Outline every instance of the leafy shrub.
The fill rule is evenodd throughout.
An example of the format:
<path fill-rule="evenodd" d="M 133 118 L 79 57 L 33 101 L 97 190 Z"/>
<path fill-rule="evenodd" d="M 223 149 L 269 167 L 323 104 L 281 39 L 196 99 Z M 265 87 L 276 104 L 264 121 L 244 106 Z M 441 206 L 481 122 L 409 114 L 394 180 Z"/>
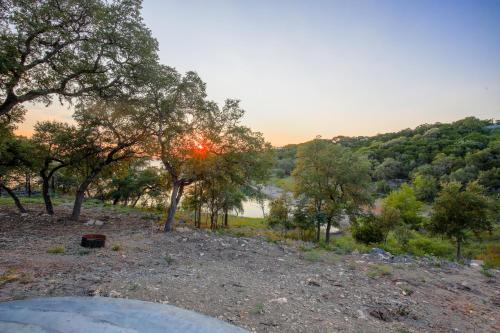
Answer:
<path fill-rule="evenodd" d="M 387 265 L 380 264 L 374 266 L 367 272 L 367 276 L 371 277 L 372 278 L 377 278 L 379 277 L 392 275 L 393 270 L 391 266 Z"/>
<path fill-rule="evenodd" d="M 500 267 L 500 246 L 492 244 L 493 245 L 488 245 L 484 253 L 480 257 L 484 262 L 484 266 L 488 268 L 496 268 Z"/>
<path fill-rule="evenodd" d="M 377 243 L 383 241 L 385 237 L 382 227 L 378 220 L 375 216 L 368 216 L 366 217 L 362 217 L 358 219 L 357 223 L 352 225 L 351 230 L 353 236 L 356 240 L 365 244 Z"/>
<path fill-rule="evenodd" d="M 350 235 L 346 235 L 339 237 L 335 237 L 330 244 L 333 251 L 339 254 L 347 254 L 352 252 L 356 250 L 360 252 L 369 252 L 370 247 L 362 243 L 357 243 L 354 238 Z"/>
<path fill-rule="evenodd" d="M 400 216 L 404 224 L 405 224 L 413 228 L 418 229 L 420 225 L 421 221 L 420 213 L 422 206 L 422 202 L 418 201 L 415 195 L 413 188 L 406 184 L 403 184 L 399 190 L 391 192 L 384 200 L 383 205 L 385 207 L 391 207 L 399 210 Z"/>
<path fill-rule="evenodd" d="M 54 246 L 48 249 L 47 252 L 47 253 L 54 254 L 61 254 L 65 252 L 65 247 L 61 245 L 57 245 L 59 246 Z"/>
<path fill-rule="evenodd" d="M 259 315 L 264 314 L 265 310 L 264 308 L 264 304 L 260 303 L 257 303 L 250 311 L 251 314 L 255 315 Z"/>
<path fill-rule="evenodd" d="M 304 253 L 304 259 L 311 262 L 318 262 L 321 260 L 321 256 L 319 251 L 317 250 L 312 250 Z"/>
<path fill-rule="evenodd" d="M 430 255 L 434 256 L 443 257 L 452 257 L 454 252 L 454 248 L 449 241 L 436 238 L 429 238 L 419 235 L 414 238 L 409 240 L 409 252 L 415 255 L 422 256 Z"/>
<path fill-rule="evenodd" d="M 289 203 L 287 198 L 284 194 L 282 197 L 272 200 L 269 205 L 270 209 L 269 214 L 267 219 L 269 226 L 274 227 L 280 226 L 285 229 L 291 229 L 291 221 L 289 217 L 290 211 Z"/>

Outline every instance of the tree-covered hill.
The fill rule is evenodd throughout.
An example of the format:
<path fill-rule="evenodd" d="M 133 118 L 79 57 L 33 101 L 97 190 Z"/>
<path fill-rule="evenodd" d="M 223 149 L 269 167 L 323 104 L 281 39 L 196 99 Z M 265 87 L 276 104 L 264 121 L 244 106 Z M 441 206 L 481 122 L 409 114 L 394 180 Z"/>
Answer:
<path fill-rule="evenodd" d="M 455 180 L 464 184 L 477 179 L 490 193 L 498 195 L 500 188 L 500 125 L 490 120 L 481 120 L 474 117 L 468 117 L 451 123 L 422 124 L 414 129 L 405 129 L 398 132 L 381 134 L 369 137 L 365 136 L 355 137 L 338 136 L 331 139 L 336 143 L 367 155 L 372 163 L 372 177 L 376 184 L 378 192 L 385 193 L 401 183 L 407 181 L 414 181 L 418 178 L 422 181 L 435 184 L 444 181 Z M 276 149 L 275 156 L 276 160 L 274 172 L 277 177 L 282 178 L 289 176 L 295 165 L 295 156 L 298 145 L 289 145 Z"/>

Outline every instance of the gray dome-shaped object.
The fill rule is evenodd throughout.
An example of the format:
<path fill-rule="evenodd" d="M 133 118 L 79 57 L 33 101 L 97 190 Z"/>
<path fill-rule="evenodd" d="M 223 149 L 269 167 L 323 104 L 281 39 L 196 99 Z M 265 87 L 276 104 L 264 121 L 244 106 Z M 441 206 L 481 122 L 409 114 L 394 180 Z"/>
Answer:
<path fill-rule="evenodd" d="M 168 305 L 136 300 L 96 297 L 55 297 L 53 298 L 40 298 L 0 303 L 0 332 L 33 333 L 57 333 L 66 332 L 85 333 L 92 332 L 109 333 L 154 332 L 169 333 L 249 333 L 247 331 L 219 320 L 200 314 Z"/>

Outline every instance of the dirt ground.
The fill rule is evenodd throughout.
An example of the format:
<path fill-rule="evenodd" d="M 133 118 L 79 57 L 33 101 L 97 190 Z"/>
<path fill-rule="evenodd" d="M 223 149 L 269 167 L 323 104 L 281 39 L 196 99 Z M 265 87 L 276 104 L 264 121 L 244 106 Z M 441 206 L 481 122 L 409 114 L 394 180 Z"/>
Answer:
<path fill-rule="evenodd" d="M 98 209 L 86 209 L 80 223 L 66 221 L 69 210 L 60 207 L 55 218 L 39 214 L 41 207 L 31 206 L 28 214 L 20 215 L 9 207 L 0 207 L 0 301 L 46 296 L 98 296 L 130 298 L 171 304 L 206 314 L 257 332 L 500 332 L 500 287 L 498 275 L 487 277 L 477 268 L 454 265 L 438 265 L 419 260 L 389 264 L 376 256 L 359 254 L 340 255 L 324 251 L 303 251 L 310 245 L 300 242 L 273 244 L 257 238 L 237 238 L 183 227 L 170 234 L 162 234 L 151 220 L 139 213 L 121 214 Z M 104 233 L 107 237 L 106 248 L 87 250 L 79 245 L 82 233 Z M 91 218 L 104 222 L 103 226 L 85 225 Z M 47 253 L 56 246 L 64 246 L 64 253 Z"/>

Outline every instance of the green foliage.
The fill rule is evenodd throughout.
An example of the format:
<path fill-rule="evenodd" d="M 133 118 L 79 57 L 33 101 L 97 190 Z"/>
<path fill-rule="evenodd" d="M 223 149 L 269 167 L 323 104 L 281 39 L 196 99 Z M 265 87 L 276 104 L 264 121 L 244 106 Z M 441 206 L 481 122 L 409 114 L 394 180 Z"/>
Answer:
<path fill-rule="evenodd" d="M 71 100 L 75 97 L 112 97 L 130 95 L 143 83 L 145 69 L 157 60 L 156 50 L 158 45 L 144 25 L 140 13 L 141 1 L 117 1 L 111 2 L 100 0 L 76 1 L 44 1 L 9 1 L 2 8 L 2 26 L 0 33 L 0 115 L 7 113 L 21 103 L 32 101 L 51 103 L 51 94 L 58 94 L 61 99 Z"/>
<path fill-rule="evenodd" d="M 61 245 L 57 245 L 52 247 L 47 250 L 47 253 L 54 254 L 60 254 L 65 253 L 65 247 Z"/>
<path fill-rule="evenodd" d="M 454 240 L 457 244 L 457 260 L 461 255 L 461 244 L 469 238 L 469 233 L 471 232 L 478 236 L 484 231 L 491 231 L 493 227 L 494 206 L 490 199 L 484 195 L 484 189 L 476 183 L 471 183 L 464 189 L 460 183 L 452 182 L 444 184 L 434 204 L 433 209 L 432 219 L 429 225 L 430 230 L 437 234 L 443 235 Z"/>
<path fill-rule="evenodd" d="M 486 247 L 486 249 L 484 252 L 479 258 L 483 260 L 484 262 L 484 266 L 487 268 L 499 268 L 500 266 L 500 246 L 497 244 L 491 244 Z"/>
<path fill-rule="evenodd" d="M 167 263 L 168 264 L 170 265 L 174 263 L 175 262 L 174 258 L 173 258 L 169 255 L 168 254 L 164 256 L 164 258 Z"/>
<path fill-rule="evenodd" d="M 402 224 L 397 227 L 396 227 L 394 232 L 395 236 L 396 239 L 399 246 L 403 252 L 410 252 L 410 246 L 409 248 L 410 241 L 414 232 L 411 230 L 405 225 Z"/>
<path fill-rule="evenodd" d="M 313 250 L 305 252 L 304 257 L 305 260 L 312 262 L 317 262 L 321 261 L 321 256 L 320 252 L 315 250 Z"/>
<path fill-rule="evenodd" d="M 363 216 L 358 218 L 355 224 L 351 225 L 351 230 L 353 237 L 358 241 L 367 244 L 382 242 L 385 238 L 385 234 L 379 219 L 372 215 L 367 216 Z"/>
<path fill-rule="evenodd" d="M 384 159 L 384 161 L 375 168 L 374 173 L 374 177 L 379 180 L 385 180 L 396 179 L 404 177 L 404 172 L 402 163 L 394 159 L 389 157 L 389 158 Z"/>
<path fill-rule="evenodd" d="M 292 176 L 289 176 L 285 177 L 281 177 L 283 178 L 275 177 L 270 178 L 270 179 L 269 183 L 284 190 L 289 192 L 293 192 L 295 186 L 295 182 L 293 177 Z"/>
<path fill-rule="evenodd" d="M 308 205 L 313 208 L 316 224 L 320 225 L 326 223 L 330 226 L 343 212 L 347 212 L 354 216 L 359 213 L 361 206 L 370 202 L 371 198 L 368 191 L 370 178 L 369 174 L 370 164 L 366 158 L 330 141 L 318 138 L 298 147 L 296 166 L 293 172 L 296 181 L 295 193 L 297 197 L 303 197 L 308 201 Z M 326 241 L 331 236 L 326 232 Z M 320 235 L 316 234 L 319 242 Z"/>
<path fill-rule="evenodd" d="M 233 194 L 244 191 L 242 187 L 262 183 L 267 179 L 272 163 L 270 145 L 266 143 L 261 133 L 254 132 L 240 123 L 244 113 L 238 100 L 226 100 L 222 107 L 212 101 L 206 99 L 206 85 L 196 73 L 190 71 L 181 76 L 175 69 L 162 65 L 158 65 L 150 71 L 150 85 L 146 92 L 146 100 L 150 134 L 156 138 L 149 142 L 151 151 L 158 155 L 166 171 L 171 185 L 170 205 L 165 230 L 170 230 L 178 205 L 186 188 L 195 183 L 201 188 L 197 193 L 190 193 L 195 197 L 191 201 L 198 205 L 195 210 L 199 216 L 201 209 L 200 204 L 207 205 L 211 216 L 212 228 L 216 228 L 217 217 L 220 210 L 226 211 L 239 205 Z M 229 198 L 236 204 L 229 207 Z"/>
<path fill-rule="evenodd" d="M 263 303 L 258 303 L 254 305 L 254 306 L 250 311 L 251 314 L 256 315 L 260 315 L 264 314 L 265 310 L 264 305 Z"/>
<path fill-rule="evenodd" d="M 401 179 L 406 180 L 417 175 L 431 176 L 438 180 L 455 180 L 465 183 L 475 180 L 481 172 L 500 167 L 500 150 L 499 129 L 488 130 L 487 126 L 491 124 L 490 120 L 480 120 L 473 117 L 469 117 L 450 124 L 424 124 L 412 130 L 407 129 L 394 133 L 381 134 L 371 137 L 338 137 L 333 139 L 336 143 L 367 155 L 375 167 L 373 175 L 376 180 L 387 182 L 378 184 L 377 193 L 386 193 L 387 189 L 386 184 L 395 184 Z M 430 200 L 428 194 L 417 193 L 418 200 Z M 487 182 L 488 178 L 484 177 L 483 181 Z M 496 191 L 488 189 L 491 194 Z"/>
<path fill-rule="evenodd" d="M 313 262 L 321 262 L 329 264 L 333 264 L 339 261 L 339 256 L 331 251 L 332 248 L 327 244 L 323 244 L 315 248 L 311 248 L 303 249 L 303 258 L 308 261 Z"/>
<path fill-rule="evenodd" d="M 436 180 L 433 176 L 427 175 L 418 174 L 414 179 L 412 183 L 414 190 L 416 198 L 421 201 L 428 202 L 432 202 L 434 199 L 438 191 L 438 185 Z"/>
<path fill-rule="evenodd" d="M 331 243 L 332 249 L 335 252 L 339 254 L 349 254 L 354 251 L 364 252 L 368 252 L 371 247 L 361 243 L 356 242 L 352 235 L 348 234 L 348 235 L 339 236 L 334 238 Z"/>
<path fill-rule="evenodd" d="M 481 275 L 482 273 L 485 277 L 489 278 L 491 278 L 495 277 L 495 275 L 490 269 L 483 267 L 481 270 Z"/>
<path fill-rule="evenodd" d="M 404 183 L 399 190 L 391 192 L 383 201 L 383 207 L 385 207 L 398 210 L 401 219 L 404 224 L 411 228 L 419 228 L 421 222 L 420 213 L 422 207 L 422 203 L 417 200 L 415 193 L 412 187 Z"/>
<path fill-rule="evenodd" d="M 371 278 L 379 278 L 384 276 L 388 276 L 392 275 L 393 271 L 393 269 L 391 266 L 382 264 L 377 264 L 373 266 L 372 266 L 367 273 L 367 276 Z"/>
<path fill-rule="evenodd" d="M 299 229 L 303 231 L 309 231 L 314 230 L 315 219 L 312 215 L 312 207 L 308 206 L 306 197 L 299 199 L 294 208 L 292 214 L 293 215 L 292 220 L 293 225 Z"/>
<path fill-rule="evenodd" d="M 291 209 L 289 200 L 286 195 L 280 197 L 273 200 L 269 203 L 269 214 L 267 219 L 269 226 L 274 227 L 281 227 L 285 229 L 290 229 L 292 226 L 292 221 L 290 215 L 290 211 Z"/>
<path fill-rule="evenodd" d="M 500 167 L 495 167 L 485 171 L 480 171 L 478 179 L 479 184 L 485 188 L 489 194 L 493 196 L 498 198 L 500 194 Z"/>
<path fill-rule="evenodd" d="M 137 204 L 141 198 L 146 198 L 152 200 L 162 200 L 165 188 L 167 184 L 161 172 L 158 168 L 150 167 L 146 167 L 148 161 L 138 160 L 129 164 L 125 174 L 120 174 L 117 171 L 111 181 L 110 188 L 110 192 L 105 196 L 111 198 L 114 204 L 121 202 L 133 206 Z"/>
<path fill-rule="evenodd" d="M 274 156 L 275 162 L 272 170 L 275 177 L 280 178 L 285 178 L 290 176 L 295 166 L 295 158 L 297 150 L 297 145 L 290 144 L 292 145 L 287 145 L 283 147 L 275 148 L 274 151 Z"/>

